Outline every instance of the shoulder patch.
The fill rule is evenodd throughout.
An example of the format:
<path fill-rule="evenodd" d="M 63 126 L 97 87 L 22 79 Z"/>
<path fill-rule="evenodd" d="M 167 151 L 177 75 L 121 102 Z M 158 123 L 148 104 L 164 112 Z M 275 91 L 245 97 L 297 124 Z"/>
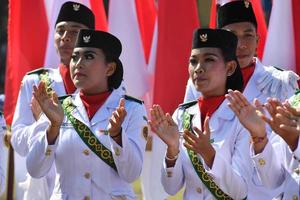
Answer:
<path fill-rule="evenodd" d="M 196 104 L 197 104 L 198 101 L 196 100 L 192 101 L 191 101 L 184 103 L 180 104 L 179 107 L 179 108 L 184 109 L 186 109 Z"/>
<path fill-rule="evenodd" d="M 136 102 L 140 104 L 143 104 L 145 102 L 141 100 L 134 97 L 128 95 L 124 95 L 124 98 L 127 100 Z"/>
<path fill-rule="evenodd" d="M 289 100 L 290 105 L 294 108 L 299 108 L 300 106 L 300 90 L 297 90 L 295 93 Z"/>
<path fill-rule="evenodd" d="M 59 96 L 58 99 L 60 101 L 61 105 L 65 99 L 69 97 L 71 97 L 73 96 L 69 94 L 67 95 Z"/>
<path fill-rule="evenodd" d="M 25 75 L 30 75 L 35 74 L 39 75 L 49 71 L 49 69 L 43 68 L 39 68 L 37 69 L 29 72 Z"/>

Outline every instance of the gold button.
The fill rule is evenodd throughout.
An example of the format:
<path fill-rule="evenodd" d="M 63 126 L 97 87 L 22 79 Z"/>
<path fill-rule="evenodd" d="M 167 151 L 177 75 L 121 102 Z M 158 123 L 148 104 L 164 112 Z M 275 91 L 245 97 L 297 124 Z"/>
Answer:
<path fill-rule="evenodd" d="M 257 161 L 260 163 L 258 164 L 262 166 L 266 164 L 265 160 L 261 158 Z"/>
<path fill-rule="evenodd" d="M 52 151 L 51 149 L 47 149 L 45 153 L 46 156 L 50 156 Z"/>
<path fill-rule="evenodd" d="M 171 171 L 167 171 L 167 177 L 172 177 L 172 172 Z"/>
<path fill-rule="evenodd" d="M 197 193 L 202 193 L 202 189 L 199 187 L 196 189 Z"/>
<path fill-rule="evenodd" d="M 119 148 L 115 148 L 115 154 L 116 156 L 120 156 L 121 152 L 120 154 L 120 149 Z"/>
<path fill-rule="evenodd" d="M 83 154 L 88 155 L 89 155 L 89 150 L 87 149 L 86 148 L 83 152 Z"/>
<path fill-rule="evenodd" d="M 90 200 L 90 197 L 89 196 L 85 196 L 84 199 L 85 200 Z"/>
<path fill-rule="evenodd" d="M 84 174 L 84 177 L 87 179 L 89 179 L 91 175 L 90 176 L 90 172 L 89 174 L 88 172 Z"/>
<path fill-rule="evenodd" d="M 298 196 L 296 195 L 294 195 L 293 198 L 293 200 L 298 200 Z"/>
<path fill-rule="evenodd" d="M 300 168 L 298 167 L 299 168 L 295 168 L 294 171 L 298 176 L 300 173 Z"/>

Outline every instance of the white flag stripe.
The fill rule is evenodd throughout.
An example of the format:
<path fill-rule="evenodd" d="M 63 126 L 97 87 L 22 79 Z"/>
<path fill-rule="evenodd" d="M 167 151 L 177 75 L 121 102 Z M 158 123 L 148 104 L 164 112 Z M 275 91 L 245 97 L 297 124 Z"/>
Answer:
<path fill-rule="evenodd" d="M 124 80 L 126 88 L 128 94 L 140 98 L 144 96 L 149 89 L 149 80 L 143 48 L 139 27 L 136 11 L 135 2 L 134 0 L 110 0 L 109 11 L 109 31 L 120 39 L 122 43 L 123 48 L 122 53 L 120 58 L 123 64 L 124 70 Z"/>
<path fill-rule="evenodd" d="M 277 66 L 281 68 L 295 70 L 295 55 L 294 36 L 293 21 L 292 4 L 291 0 L 273 0 L 273 5 L 270 18 L 267 38 L 266 41 L 263 59 L 263 63 L 267 65 L 272 65 Z"/>

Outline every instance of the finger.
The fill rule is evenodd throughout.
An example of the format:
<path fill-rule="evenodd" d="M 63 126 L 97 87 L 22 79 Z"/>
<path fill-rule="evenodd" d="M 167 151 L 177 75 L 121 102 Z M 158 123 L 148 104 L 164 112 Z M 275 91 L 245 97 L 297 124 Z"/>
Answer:
<path fill-rule="evenodd" d="M 285 104 L 283 104 L 286 109 L 290 112 L 297 117 L 300 117 L 300 109 L 293 108 L 288 102 L 287 100 L 286 102 L 283 103 Z"/>
<path fill-rule="evenodd" d="M 234 91 L 230 91 L 229 94 L 231 98 L 232 101 L 229 102 L 233 105 L 239 110 L 244 106 L 239 97 L 238 98 L 238 93 L 237 93 Z"/>
<path fill-rule="evenodd" d="M 297 121 L 290 119 L 287 118 L 281 114 L 277 113 L 275 116 L 275 120 L 277 124 L 283 124 L 291 126 L 295 125 L 293 126 L 295 126 L 296 123 L 295 122 Z"/>
<path fill-rule="evenodd" d="M 209 138 L 210 138 L 210 131 L 209 122 L 209 118 L 208 115 L 205 119 L 204 124 L 205 135 Z M 195 128 L 197 128 L 196 126 Z"/>
<path fill-rule="evenodd" d="M 241 105 L 239 104 L 237 99 L 235 97 L 233 93 L 234 92 L 230 92 L 230 93 L 225 95 L 226 99 L 227 98 L 230 103 L 227 105 L 234 111 L 236 112 L 234 113 L 238 115 L 239 114 L 241 109 L 242 109 Z"/>
<path fill-rule="evenodd" d="M 54 102 L 54 103 L 59 104 L 60 104 L 60 102 L 56 93 L 54 92 L 52 92 L 52 98 Z"/>
<path fill-rule="evenodd" d="M 166 119 L 168 123 L 172 126 L 177 126 L 177 125 L 174 121 L 170 114 L 168 113 L 166 113 Z"/>
<path fill-rule="evenodd" d="M 239 116 L 240 112 L 239 113 L 239 109 L 235 108 L 237 107 L 233 105 L 235 104 L 229 103 L 227 104 L 230 109 L 235 113 L 235 115 Z"/>
<path fill-rule="evenodd" d="M 123 98 L 121 98 L 119 102 L 119 108 L 125 107 L 125 99 Z"/>
<path fill-rule="evenodd" d="M 242 106 L 242 107 L 251 105 L 246 98 L 240 91 L 236 90 L 233 92 L 236 96 L 236 97 L 239 101 Z"/>
<path fill-rule="evenodd" d="M 184 130 L 183 138 L 184 136 L 184 138 L 187 137 L 194 141 L 195 142 L 199 141 L 199 138 L 195 135 L 189 131 L 188 130 Z"/>
<path fill-rule="evenodd" d="M 284 117 L 288 119 L 292 119 L 293 117 L 292 113 L 291 113 L 287 110 L 282 107 L 278 107 L 280 106 L 276 107 L 277 114 L 280 114 Z"/>
<path fill-rule="evenodd" d="M 281 124 L 280 126 L 281 130 L 282 130 L 289 134 L 296 134 L 300 135 L 300 132 L 299 127 L 292 127 L 287 125 Z"/>
<path fill-rule="evenodd" d="M 192 145 L 188 143 L 184 142 L 183 144 L 186 148 L 195 152 L 197 152 L 196 148 Z"/>
<path fill-rule="evenodd" d="M 154 112 L 153 113 L 154 115 L 153 116 L 155 120 L 160 121 L 160 117 L 161 118 L 159 114 L 159 105 L 154 105 L 153 108 Z"/>
<path fill-rule="evenodd" d="M 163 119 L 165 119 L 165 114 L 162 108 L 160 107 L 162 106 L 158 106 L 158 110 L 159 116 Z"/>
<path fill-rule="evenodd" d="M 111 118 L 110 117 L 109 121 L 111 125 L 111 127 L 117 127 L 117 125 L 113 119 Z"/>
<path fill-rule="evenodd" d="M 271 116 L 273 119 L 275 117 L 276 113 L 276 107 L 273 107 L 269 102 L 265 104 L 265 107 L 268 112 Z"/>
<path fill-rule="evenodd" d="M 256 109 L 260 111 L 262 113 L 266 112 L 264 110 L 264 105 L 262 104 L 261 103 L 256 97 L 253 102 Z"/>
<path fill-rule="evenodd" d="M 272 119 L 268 118 L 264 113 L 258 111 L 257 114 L 260 118 L 271 126 L 272 126 L 273 122 Z"/>
<path fill-rule="evenodd" d="M 118 113 L 119 112 L 114 111 L 112 115 L 113 115 L 113 118 L 116 124 L 120 124 L 120 117 Z"/>

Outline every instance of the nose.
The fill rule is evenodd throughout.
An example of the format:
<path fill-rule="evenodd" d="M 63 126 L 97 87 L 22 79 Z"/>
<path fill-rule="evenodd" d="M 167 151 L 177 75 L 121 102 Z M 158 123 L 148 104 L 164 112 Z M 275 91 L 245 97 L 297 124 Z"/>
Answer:
<path fill-rule="evenodd" d="M 83 66 L 82 60 L 84 59 L 80 58 L 76 61 L 78 62 L 75 62 L 75 68 L 77 68 L 81 69 Z"/>
<path fill-rule="evenodd" d="M 246 49 L 247 45 L 246 47 L 246 42 L 240 37 L 238 37 L 238 46 L 237 44 L 238 49 Z"/>
<path fill-rule="evenodd" d="M 70 42 L 71 40 L 70 33 L 69 35 L 68 31 L 65 31 L 62 37 L 62 41 L 66 42 Z"/>
<path fill-rule="evenodd" d="M 200 63 L 198 63 L 195 69 L 195 73 L 201 74 L 205 72 L 204 68 L 202 67 Z"/>

